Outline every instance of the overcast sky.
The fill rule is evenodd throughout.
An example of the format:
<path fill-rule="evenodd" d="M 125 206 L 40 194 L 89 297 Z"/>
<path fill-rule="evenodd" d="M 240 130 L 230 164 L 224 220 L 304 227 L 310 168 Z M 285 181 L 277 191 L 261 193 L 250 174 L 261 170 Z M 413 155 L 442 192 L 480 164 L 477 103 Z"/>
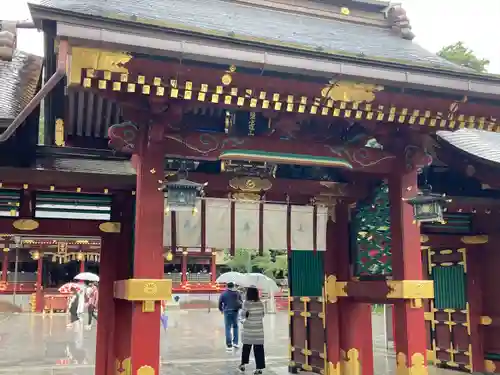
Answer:
<path fill-rule="evenodd" d="M 407 12 L 416 36 L 415 41 L 430 51 L 436 52 L 443 46 L 462 41 L 475 52 L 478 57 L 490 59 L 491 63 L 489 67 L 489 73 L 500 74 L 500 42 L 498 29 L 500 20 L 500 0 L 476 0 L 472 1 L 458 0 L 400 0 Z M 1 18 L 16 20 L 29 18 L 29 12 L 25 0 L 0 0 Z M 22 30 L 19 36 L 19 48 L 26 51 L 37 54 L 42 54 L 42 39 L 36 32 L 29 30 Z"/>

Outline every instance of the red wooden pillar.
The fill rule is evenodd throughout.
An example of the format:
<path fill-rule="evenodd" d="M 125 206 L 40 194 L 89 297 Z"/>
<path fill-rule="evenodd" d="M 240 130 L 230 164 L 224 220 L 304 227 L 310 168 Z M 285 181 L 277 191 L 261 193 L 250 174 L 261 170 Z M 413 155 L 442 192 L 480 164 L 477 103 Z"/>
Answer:
<path fill-rule="evenodd" d="M 391 223 L 393 280 L 423 280 L 423 270 L 420 245 L 420 229 L 414 219 L 412 206 L 404 202 L 403 198 L 415 197 L 418 191 L 416 170 L 410 171 L 401 169 L 389 178 L 390 214 Z M 418 368 L 418 374 L 427 373 L 426 349 L 426 330 L 423 305 L 412 304 L 410 300 L 395 300 L 394 305 L 394 313 L 395 325 L 394 340 L 396 345 L 397 365 L 397 374 L 410 374 L 411 367 Z"/>
<path fill-rule="evenodd" d="M 116 319 L 121 316 L 125 316 L 124 312 L 119 310 L 116 306 L 116 301 L 114 298 L 114 282 L 118 280 L 117 270 L 122 263 L 126 263 L 126 259 L 124 259 L 124 252 L 121 246 L 121 238 L 123 234 L 124 227 L 120 236 L 112 233 L 103 233 L 101 239 L 100 263 L 99 272 L 100 279 L 99 286 L 99 299 L 98 303 L 99 319 L 97 323 L 96 356 L 95 375 L 113 375 L 117 372 L 115 368 L 115 349 L 114 344 L 115 332 L 123 340 L 130 344 L 130 318 L 128 321 L 128 327 L 122 327 L 122 331 L 115 331 Z M 116 219 L 120 217 L 120 203 L 114 196 L 111 214 L 111 220 Z M 120 262 L 115 261 L 119 258 Z M 130 358 L 130 352 L 127 357 Z"/>
<path fill-rule="evenodd" d="M 354 375 L 374 375 L 374 370 L 371 318 L 372 311 L 370 304 L 357 302 L 347 297 L 343 297 L 338 300 L 339 310 L 339 322 L 341 366 L 344 372 Z M 347 204 L 338 204 L 336 211 L 336 228 L 335 232 L 338 249 L 337 256 L 338 277 L 340 281 L 350 281 L 352 274 L 349 259 L 349 209 Z"/>
<path fill-rule="evenodd" d="M 6 283 L 7 281 L 8 266 L 9 258 L 9 254 L 8 256 L 9 251 L 4 249 L 3 255 L 2 268 L 2 272 L 1 279 L 0 281 Z"/>
<path fill-rule="evenodd" d="M 212 249 L 211 258 L 210 268 L 211 278 L 211 282 L 213 285 L 216 281 L 217 276 L 216 271 L 216 249 Z"/>
<path fill-rule="evenodd" d="M 130 374 L 131 362 L 132 319 L 132 303 L 126 300 L 114 298 L 114 330 L 113 334 L 114 338 L 113 344 L 114 354 L 112 358 L 114 365 L 114 370 L 113 375 L 118 373 L 122 374 Z M 123 280 L 130 279 L 133 275 L 134 245 L 132 241 L 134 228 L 134 223 L 135 217 L 133 216 L 135 200 L 134 196 L 130 194 L 124 197 L 122 220 L 122 230 L 119 243 L 115 243 L 115 252 L 120 254 L 121 262 L 115 262 L 116 280 Z"/>
<path fill-rule="evenodd" d="M 183 285 L 187 283 L 187 261 L 188 253 L 186 249 L 183 249 L 182 251 L 181 264 L 181 284 L 183 284 Z"/>
<path fill-rule="evenodd" d="M 163 253 L 164 203 L 164 193 L 157 189 L 162 186 L 158 182 L 164 180 L 164 153 L 160 141 L 163 137 L 155 137 L 161 133 L 160 124 L 153 124 L 147 133 L 143 132 L 138 154 L 134 155 L 136 159 L 137 180 L 134 248 L 133 279 L 140 279 L 163 280 Z M 143 311 L 143 302 L 132 302 L 131 374 L 138 374 L 159 375 L 160 357 L 160 331 L 159 327 L 160 315 L 160 301 L 155 301 L 153 313 Z"/>
<path fill-rule="evenodd" d="M 340 362 L 341 364 L 340 351 L 339 320 L 339 307 L 338 300 L 333 302 L 326 300 L 326 323 L 325 327 L 326 333 L 326 347 L 328 366 L 328 370 L 325 369 L 325 373 L 333 375 L 340 375 Z M 338 270 L 336 258 L 338 252 L 347 250 L 340 247 L 344 244 L 338 240 L 337 232 L 341 230 L 340 226 L 344 223 L 337 223 L 333 221 L 337 207 L 330 207 L 332 216 L 327 220 L 326 239 L 326 248 L 324 265 L 325 277 L 326 281 L 331 276 L 338 277 Z"/>
<path fill-rule="evenodd" d="M 80 263 L 80 267 L 79 272 L 81 273 L 85 272 L 85 260 L 81 260 Z"/>
<path fill-rule="evenodd" d="M 39 313 L 43 312 L 44 306 L 43 283 L 43 253 L 39 253 L 39 257 L 37 260 L 37 269 L 36 292 L 36 300 L 35 311 Z"/>

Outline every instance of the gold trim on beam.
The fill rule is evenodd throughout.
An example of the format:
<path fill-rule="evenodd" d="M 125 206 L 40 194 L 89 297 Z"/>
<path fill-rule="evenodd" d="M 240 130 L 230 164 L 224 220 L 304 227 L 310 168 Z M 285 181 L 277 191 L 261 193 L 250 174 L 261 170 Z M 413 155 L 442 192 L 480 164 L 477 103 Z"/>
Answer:
<path fill-rule="evenodd" d="M 429 299 L 434 298 L 434 285 L 432 280 L 387 280 L 386 283 L 390 290 L 386 297 L 393 299 Z"/>
<path fill-rule="evenodd" d="M 105 223 L 101 223 L 99 226 L 100 231 L 107 233 L 120 233 L 121 231 L 121 223 L 117 222 L 103 222 Z"/>
<path fill-rule="evenodd" d="M 150 90 L 149 81 L 153 82 L 155 77 L 149 77 L 141 76 L 140 82 L 124 73 L 118 81 L 110 80 L 113 91 L 127 92 L 127 84 L 121 85 L 122 82 L 129 82 L 141 86 L 149 86 L 145 89 L 139 86 L 135 91 L 144 95 L 154 95 L 210 103 L 221 103 L 242 108 L 248 108 L 253 111 L 264 110 L 273 110 L 279 112 L 295 113 L 375 121 L 381 121 L 412 126 L 416 125 L 432 127 L 437 130 L 466 128 L 500 132 L 500 123 L 482 118 L 460 115 L 455 118 L 443 118 L 444 114 L 440 112 L 433 113 L 429 110 L 423 109 L 398 108 L 393 106 L 373 105 L 365 101 L 351 101 L 353 96 L 347 96 L 342 100 L 327 99 L 318 92 L 318 97 L 308 97 L 301 95 L 284 95 L 245 88 L 219 85 L 210 87 L 207 83 L 201 83 L 199 87 L 194 87 L 192 81 L 180 82 L 173 78 L 168 81 L 161 82 L 162 86 L 155 86 L 156 90 Z M 109 85 L 98 84 L 103 80 L 103 72 L 97 71 L 100 69 L 89 69 L 82 85 L 86 87 L 104 90 L 110 90 Z M 117 52 L 115 56 L 109 56 L 119 62 L 131 57 L 125 54 L 121 57 Z M 102 71 L 110 71 L 108 66 Z M 115 62 L 113 66 L 120 65 Z"/>
<path fill-rule="evenodd" d="M 347 295 L 345 288 L 347 286 L 347 282 L 341 282 L 337 281 L 336 275 L 329 275 L 325 280 L 325 292 L 326 298 L 329 303 L 336 303 L 339 297 L 346 297 Z"/>
<path fill-rule="evenodd" d="M 82 74 L 85 69 L 85 78 L 89 82 L 95 75 L 95 71 L 102 71 L 105 80 L 108 81 L 112 78 L 112 73 L 117 73 L 128 74 L 128 69 L 124 66 L 132 57 L 131 55 L 125 52 L 103 50 L 101 49 L 77 47 L 72 47 L 71 52 L 71 61 L 68 74 L 68 85 L 82 85 Z M 101 83 L 100 86 L 106 86 Z"/>
<path fill-rule="evenodd" d="M 480 316 L 480 324 L 486 326 L 493 324 L 491 323 L 493 322 L 491 317 L 487 316 Z"/>
<path fill-rule="evenodd" d="M 476 235 L 474 236 L 465 236 L 461 237 L 461 242 L 465 244 L 475 245 L 478 244 L 483 244 L 488 243 L 489 239 L 488 235 Z"/>

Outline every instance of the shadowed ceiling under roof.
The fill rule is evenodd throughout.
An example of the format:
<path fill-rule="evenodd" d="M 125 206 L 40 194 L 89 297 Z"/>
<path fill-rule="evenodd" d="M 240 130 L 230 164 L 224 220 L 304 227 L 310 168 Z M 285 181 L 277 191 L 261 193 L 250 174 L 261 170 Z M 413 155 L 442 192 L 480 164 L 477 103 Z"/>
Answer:
<path fill-rule="evenodd" d="M 36 93 L 39 80 L 42 69 L 43 60 L 41 57 L 15 50 L 12 61 L 4 61 L 0 60 L 0 126 L 9 125 L 12 121 L 28 104 Z"/>
<path fill-rule="evenodd" d="M 473 156 L 484 160 L 485 161 L 500 164 L 500 133 L 496 133 L 473 129 L 461 129 L 454 132 L 444 131 L 438 131 L 437 136 L 453 146 Z"/>

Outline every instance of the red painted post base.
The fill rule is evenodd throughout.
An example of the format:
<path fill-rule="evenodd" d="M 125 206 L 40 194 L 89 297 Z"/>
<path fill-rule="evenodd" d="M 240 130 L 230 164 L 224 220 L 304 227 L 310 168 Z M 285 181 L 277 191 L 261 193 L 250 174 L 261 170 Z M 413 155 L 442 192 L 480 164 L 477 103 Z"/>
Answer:
<path fill-rule="evenodd" d="M 396 358 L 397 363 L 396 366 L 398 375 L 410 375 L 415 373 L 422 374 L 428 374 L 426 354 L 427 354 L 427 343 L 426 338 L 427 332 L 424 317 L 424 308 L 415 308 L 410 305 L 411 301 L 395 301 L 394 306 L 395 332 L 394 331 Z"/>
<path fill-rule="evenodd" d="M 338 301 L 339 307 L 339 316 L 340 324 L 339 328 L 340 334 L 340 352 L 342 373 L 357 375 L 374 375 L 372 331 L 371 320 L 372 312 L 371 305 L 366 303 L 360 303 L 347 299 L 342 299 Z"/>

